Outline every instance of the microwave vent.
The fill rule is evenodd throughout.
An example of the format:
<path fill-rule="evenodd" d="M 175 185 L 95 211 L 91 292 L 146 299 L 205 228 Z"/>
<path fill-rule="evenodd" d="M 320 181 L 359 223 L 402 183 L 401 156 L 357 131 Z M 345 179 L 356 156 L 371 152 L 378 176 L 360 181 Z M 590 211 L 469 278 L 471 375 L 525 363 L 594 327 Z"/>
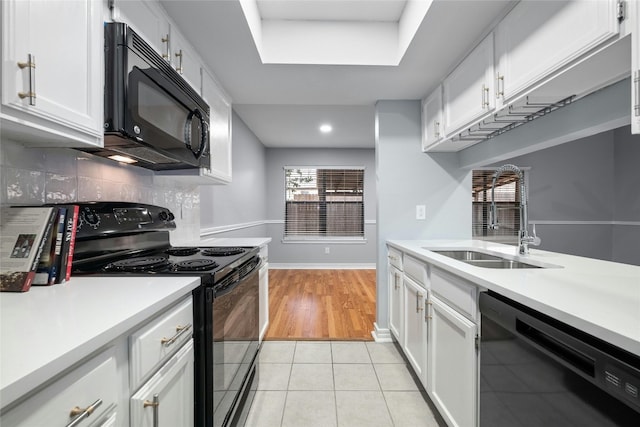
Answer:
<path fill-rule="evenodd" d="M 145 161 L 149 163 L 156 164 L 171 164 L 178 163 L 180 162 L 172 158 L 166 156 L 152 149 L 144 147 L 110 147 L 111 150 L 124 154 L 137 159 Z"/>

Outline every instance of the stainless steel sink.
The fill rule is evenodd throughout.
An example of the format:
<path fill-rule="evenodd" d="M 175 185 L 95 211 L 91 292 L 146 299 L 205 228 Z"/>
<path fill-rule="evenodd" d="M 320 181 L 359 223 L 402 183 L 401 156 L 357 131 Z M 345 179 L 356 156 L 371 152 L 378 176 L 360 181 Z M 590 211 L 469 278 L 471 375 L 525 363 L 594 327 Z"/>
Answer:
<path fill-rule="evenodd" d="M 500 259 L 496 260 L 474 260 L 462 261 L 470 265 L 487 268 L 504 269 L 511 269 L 534 268 L 542 268 L 542 267 L 518 261 L 505 259 Z"/>
<path fill-rule="evenodd" d="M 458 260 L 463 261 L 486 260 L 501 260 L 502 258 L 492 255 L 480 252 L 467 250 L 433 250 L 432 252 Z"/>
<path fill-rule="evenodd" d="M 467 250 L 433 250 L 431 251 L 468 264 L 479 267 L 499 269 L 511 269 L 534 268 L 544 268 L 539 266 L 505 258 L 495 255 L 487 254 L 482 252 Z"/>

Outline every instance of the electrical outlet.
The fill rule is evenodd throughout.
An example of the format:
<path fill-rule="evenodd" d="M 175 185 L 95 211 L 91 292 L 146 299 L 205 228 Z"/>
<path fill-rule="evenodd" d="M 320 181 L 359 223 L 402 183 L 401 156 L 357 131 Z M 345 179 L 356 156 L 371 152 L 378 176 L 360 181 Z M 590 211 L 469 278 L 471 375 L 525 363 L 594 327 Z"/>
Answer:
<path fill-rule="evenodd" d="M 330 247 L 325 247 L 325 254 L 330 254 Z"/>
<path fill-rule="evenodd" d="M 425 220 L 426 218 L 426 206 L 424 205 L 416 205 L 416 219 L 419 220 Z"/>

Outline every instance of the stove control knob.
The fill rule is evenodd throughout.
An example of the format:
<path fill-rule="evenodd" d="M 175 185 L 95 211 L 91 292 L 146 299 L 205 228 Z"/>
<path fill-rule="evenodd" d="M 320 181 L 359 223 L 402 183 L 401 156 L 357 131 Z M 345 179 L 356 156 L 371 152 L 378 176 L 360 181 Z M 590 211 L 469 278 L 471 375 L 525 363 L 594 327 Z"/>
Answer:
<path fill-rule="evenodd" d="M 167 221 L 169 217 L 169 213 L 168 215 L 167 211 L 161 211 L 158 216 L 161 221 Z"/>
<path fill-rule="evenodd" d="M 81 224 L 86 224 L 92 228 L 97 229 L 100 224 L 100 217 L 95 210 L 89 208 L 85 208 L 82 212 L 81 217 L 80 215 Z"/>

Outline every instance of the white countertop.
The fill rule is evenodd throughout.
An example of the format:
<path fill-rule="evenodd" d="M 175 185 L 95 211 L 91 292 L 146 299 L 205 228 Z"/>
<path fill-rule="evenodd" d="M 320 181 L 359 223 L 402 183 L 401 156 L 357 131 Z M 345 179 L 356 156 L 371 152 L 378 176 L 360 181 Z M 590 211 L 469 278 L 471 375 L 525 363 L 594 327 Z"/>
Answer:
<path fill-rule="evenodd" d="M 457 241 L 439 240 L 425 241 L 403 240 L 388 240 L 388 244 L 407 253 L 466 279 L 484 288 L 494 291 L 635 354 L 640 356 L 640 267 L 588 258 L 532 249 L 529 255 L 519 257 L 517 247 L 475 240 Z M 491 252 L 534 264 L 547 265 L 551 268 L 515 269 L 495 269 L 472 266 L 445 256 L 432 252 L 424 247 L 434 249 L 479 249 L 484 252 Z"/>
<path fill-rule="evenodd" d="M 229 247 L 233 246 L 248 247 L 263 247 L 273 240 L 269 237 L 256 237 L 254 238 L 204 238 L 200 240 L 199 245 L 204 246 L 225 246 Z"/>
<path fill-rule="evenodd" d="M 166 277 L 127 278 L 123 277 L 73 277 L 68 283 L 51 286 L 34 286 L 26 293 L 0 293 L 0 404 L 4 407 L 51 378 L 130 330 L 148 318 L 186 296 L 201 283 L 197 277 Z"/>

